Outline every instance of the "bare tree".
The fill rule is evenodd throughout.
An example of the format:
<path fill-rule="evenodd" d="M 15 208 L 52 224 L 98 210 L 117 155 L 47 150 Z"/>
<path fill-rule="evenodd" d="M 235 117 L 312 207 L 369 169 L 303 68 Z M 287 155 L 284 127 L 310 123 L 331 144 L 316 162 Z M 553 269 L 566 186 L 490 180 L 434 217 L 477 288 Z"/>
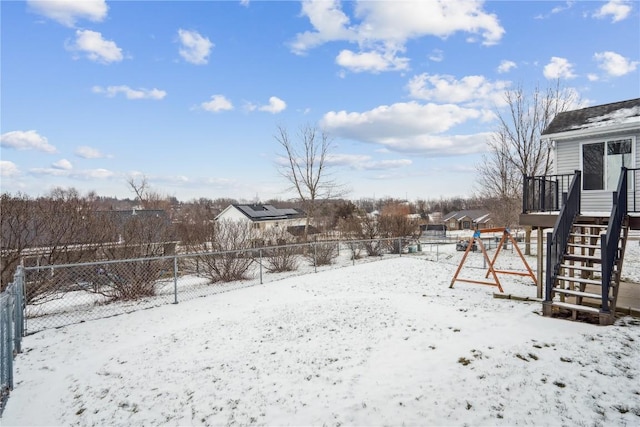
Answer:
<path fill-rule="evenodd" d="M 130 188 L 134 193 L 138 201 L 143 204 L 147 197 L 147 192 L 149 188 L 148 181 L 146 175 L 136 176 L 132 175 L 127 179 L 127 183 Z"/>
<path fill-rule="evenodd" d="M 543 90 L 537 85 L 530 94 L 521 87 L 506 91 L 504 97 L 506 110 L 497 109 L 498 125 L 488 141 L 490 150 L 478 167 L 480 192 L 483 197 L 494 200 L 495 204 L 492 208 L 498 219 L 506 225 L 514 225 L 517 221 L 519 202 L 522 196 L 522 176 L 541 175 L 548 174 L 552 169 L 551 143 L 540 135 L 556 115 L 579 104 L 579 96 L 575 91 L 563 88 L 557 80 L 554 85 Z M 530 254 L 530 228 L 526 234 L 527 245 L 525 251 Z M 505 209 L 513 210 L 505 215 Z"/>
<path fill-rule="evenodd" d="M 24 194 L 18 194 L 14 196 L 4 192 L 1 197 L 0 206 L 2 214 L 0 215 L 1 245 L 0 268 L 1 272 L 0 291 L 4 290 L 8 284 L 13 279 L 13 275 L 26 249 L 35 246 L 38 233 L 44 225 L 45 218 L 34 215 L 34 210 L 36 202 Z"/>
<path fill-rule="evenodd" d="M 507 141 L 493 136 L 488 143 L 490 150 L 488 154 L 483 155 L 483 161 L 477 166 L 478 178 L 480 189 L 479 196 L 484 199 L 496 224 L 501 226 L 510 227 L 518 224 L 518 209 L 521 192 L 521 176 L 515 164 L 510 161 L 509 148 Z"/>
<path fill-rule="evenodd" d="M 307 124 L 298 131 L 297 140 L 293 141 L 286 128 L 279 126 L 275 138 L 284 151 L 282 158 L 286 161 L 279 168 L 279 172 L 287 179 L 305 207 L 307 213 L 304 234 L 305 241 L 307 239 L 310 222 L 315 214 L 316 204 L 318 200 L 335 196 L 339 190 L 339 186 L 330 176 L 328 172 L 328 157 L 333 147 L 329 136 L 325 131 L 321 131 Z"/>
<path fill-rule="evenodd" d="M 127 179 L 127 183 L 131 190 L 135 194 L 136 199 L 143 208 L 148 209 L 160 209 L 169 212 L 171 203 L 168 196 L 160 194 L 159 192 L 153 190 L 150 185 L 146 176 L 147 175 L 136 176 L 132 175 Z"/>

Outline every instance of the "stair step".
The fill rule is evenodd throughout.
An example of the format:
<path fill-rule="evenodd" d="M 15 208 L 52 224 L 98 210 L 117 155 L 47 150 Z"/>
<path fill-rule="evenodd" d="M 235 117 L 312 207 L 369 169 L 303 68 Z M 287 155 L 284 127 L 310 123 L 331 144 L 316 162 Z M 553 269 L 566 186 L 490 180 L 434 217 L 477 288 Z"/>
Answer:
<path fill-rule="evenodd" d="M 597 285 L 601 285 L 601 280 L 589 279 L 582 278 L 569 276 L 559 276 L 561 275 L 557 276 L 557 280 L 561 280 L 578 283 L 589 284 Z"/>
<path fill-rule="evenodd" d="M 600 313 L 600 309 L 593 307 L 587 306 L 568 303 L 562 302 L 552 302 L 552 306 L 567 309 L 574 311 L 579 311 L 591 313 L 596 314 Z"/>
<path fill-rule="evenodd" d="M 577 233 L 570 232 L 570 236 L 577 237 L 582 237 L 595 238 L 595 239 L 599 238 L 606 233 L 593 234 Z"/>
<path fill-rule="evenodd" d="M 608 228 L 608 224 L 595 224 L 587 222 L 580 222 L 580 219 L 578 219 L 574 222 L 573 226 L 577 227 L 581 227 L 604 228 Z"/>
<path fill-rule="evenodd" d="M 575 261 L 580 261 L 584 262 L 588 261 L 600 263 L 601 261 L 601 257 L 599 256 L 579 255 L 580 254 L 568 254 L 564 255 L 564 261 L 568 261 L 566 260 Z"/>
<path fill-rule="evenodd" d="M 579 265 L 561 264 L 560 263 L 560 268 L 571 269 L 579 270 L 584 271 L 601 272 L 601 268 L 599 267 L 595 267 Z"/>
<path fill-rule="evenodd" d="M 568 246 L 573 247 L 586 248 L 595 249 L 599 249 L 600 247 L 600 245 L 587 244 L 581 243 L 576 243 L 570 242 L 569 241 Z"/>
<path fill-rule="evenodd" d="M 554 288 L 554 292 L 557 293 L 573 296 L 587 298 L 602 300 L 602 295 L 600 294 L 588 292 L 584 292 L 575 290 L 559 288 Z M 609 300 L 612 300 L 612 297 L 609 297 Z"/>

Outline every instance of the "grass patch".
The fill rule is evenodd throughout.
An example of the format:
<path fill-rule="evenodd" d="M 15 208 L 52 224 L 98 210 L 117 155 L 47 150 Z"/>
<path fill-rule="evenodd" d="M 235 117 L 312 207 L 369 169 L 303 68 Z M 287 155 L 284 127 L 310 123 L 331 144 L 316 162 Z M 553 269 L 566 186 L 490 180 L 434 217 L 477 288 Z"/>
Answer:
<path fill-rule="evenodd" d="M 458 359 L 458 363 L 463 364 L 461 365 L 466 366 L 470 364 L 471 362 L 471 360 L 470 360 L 465 357 L 461 357 Z"/>

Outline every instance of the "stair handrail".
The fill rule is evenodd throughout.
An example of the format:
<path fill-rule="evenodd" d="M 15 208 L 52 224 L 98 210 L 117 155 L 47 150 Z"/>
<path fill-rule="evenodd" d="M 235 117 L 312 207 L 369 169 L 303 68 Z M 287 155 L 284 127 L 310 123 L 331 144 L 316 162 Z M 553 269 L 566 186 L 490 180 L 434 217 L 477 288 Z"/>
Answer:
<path fill-rule="evenodd" d="M 545 302 L 551 302 L 553 285 L 558 274 L 560 265 L 568 243 L 570 231 L 575 220 L 580 211 L 581 183 L 581 170 L 576 170 L 570 185 L 568 193 L 563 193 L 566 199 L 556 221 L 552 232 L 547 233 L 547 253 L 545 283 Z"/>
<path fill-rule="evenodd" d="M 602 293 L 601 313 L 610 313 L 609 304 L 609 293 L 612 274 L 616 262 L 619 256 L 618 251 L 620 235 L 624 219 L 627 214 L 627 196 L 627 167 L 622 167 L 617 189 L 613 194 L 613 201 L 612 208 L 605 237 L 601 241 L 601 259 L 602 273 L 601 277 L 602 283 L 601 289 Z"/>

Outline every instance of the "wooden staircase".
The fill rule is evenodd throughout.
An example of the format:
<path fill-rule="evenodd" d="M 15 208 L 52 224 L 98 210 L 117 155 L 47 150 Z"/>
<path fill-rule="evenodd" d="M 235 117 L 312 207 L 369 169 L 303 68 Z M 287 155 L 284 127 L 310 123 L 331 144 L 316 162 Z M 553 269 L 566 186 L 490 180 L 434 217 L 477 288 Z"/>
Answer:
<path fill-rule="evenodd" d="M 544 315 L 570 315 L 573 320 L 579 319 L 590 320 L 596 318 L 600 324 L 612 324 L 615 320 L 615 311 L 622 267 L 628 232 L 628 216 L 623 220 L 608 291 L 603 296 L 602 283 L 602 243 L 608 228 L 608 218 L 596 217 L 588 217 L 578 215 L 572 224 L 566 248 L 561 260 L 557 273 L 552 281 L 551 300 L 544 303 Z"/>

